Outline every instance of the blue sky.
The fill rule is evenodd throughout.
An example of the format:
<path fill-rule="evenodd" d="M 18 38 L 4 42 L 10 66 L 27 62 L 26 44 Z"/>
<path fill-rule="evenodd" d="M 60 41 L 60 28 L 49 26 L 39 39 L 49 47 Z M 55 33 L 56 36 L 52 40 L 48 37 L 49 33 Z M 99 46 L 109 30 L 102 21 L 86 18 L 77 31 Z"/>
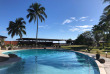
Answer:
<path fill-rule="evenodd" d="M 89 31 L 92 27 L 93 25 L 98 24 L 99 20 L 100 17 L 103 12 L 104 7 L 108 5 L 107 4 L 103 4 L 103 0 L 0 0 L 0 35 L 1 35 L 9 37 L 5 40 L 15 40 L 20 37 L 18 36 L 16 36 L 13 38 L 7 34 L 6 28 L 8 27 L 9 23 L 9 21 L 14 21 L 16 18 L 23 17 L 26 22 L 26 29 L 27 35 L 22 36 L 25 37 L 32 37 L 32 38 L 36 37 L 36 22 L 34 25 L 34 22 L 28 23 L 28 19 L 26 17 L 27 13 L 28 14 L 27 10 L 31 4 L 37 2 L 41 4 L 46 8 L 46 13 L 48 17 L 45 21 L 46 22 L 42 22 L 42 24 L 39 20 L 39 33 L 38 37 L 41 38 L 50 38 L 63 39 L 67 39 L 71 38 L 72 39 L 76 39 L 78 35 L 85 31 Z"/>

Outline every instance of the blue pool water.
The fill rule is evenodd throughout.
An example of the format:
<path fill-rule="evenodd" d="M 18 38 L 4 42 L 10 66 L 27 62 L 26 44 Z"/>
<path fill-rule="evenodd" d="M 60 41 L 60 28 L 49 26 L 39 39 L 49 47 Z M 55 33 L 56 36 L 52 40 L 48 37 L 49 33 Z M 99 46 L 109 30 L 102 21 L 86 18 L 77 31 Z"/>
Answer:
<path fill-rule="evenodd" d="M 42 49 L 44 50 L 38 49 L 31 49 L 29 50 L 24 50 L 16 51 L 6 52 L 3 54 L 7 54 L 12 53 L 16 54 L 23 59 L 20 60 L 20 61 L 14 64 L 8 65 L 10 66 L 1 67 L 0 70 L 0 74 L 100 74 L 97 65 L 94 61 L 94 60 L 85 55 L 75 52 L 68 51 L 64 50 L 48 50 Z"/>

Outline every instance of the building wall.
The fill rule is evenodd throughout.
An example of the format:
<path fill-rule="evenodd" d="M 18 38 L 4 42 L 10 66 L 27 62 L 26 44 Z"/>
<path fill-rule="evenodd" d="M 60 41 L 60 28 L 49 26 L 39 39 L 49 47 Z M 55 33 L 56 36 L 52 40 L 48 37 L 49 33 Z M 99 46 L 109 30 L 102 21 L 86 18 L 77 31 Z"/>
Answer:
<path fill-rule="evenodd" d="M 11 44 L 14 45 L 18 45 L 18 41 L 4 41 L 5 45 Z"/>

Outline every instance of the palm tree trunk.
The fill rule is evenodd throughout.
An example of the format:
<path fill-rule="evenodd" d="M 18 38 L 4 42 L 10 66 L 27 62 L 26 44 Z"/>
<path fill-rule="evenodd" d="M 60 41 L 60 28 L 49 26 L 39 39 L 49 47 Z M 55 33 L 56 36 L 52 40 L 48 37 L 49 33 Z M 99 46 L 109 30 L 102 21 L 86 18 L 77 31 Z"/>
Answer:
<path fill-rule="evenodd" d="M 38 33 L 38 17 L 37 20 L 37 25 L 36 36 L 36 45 L 37 45 Z"/>

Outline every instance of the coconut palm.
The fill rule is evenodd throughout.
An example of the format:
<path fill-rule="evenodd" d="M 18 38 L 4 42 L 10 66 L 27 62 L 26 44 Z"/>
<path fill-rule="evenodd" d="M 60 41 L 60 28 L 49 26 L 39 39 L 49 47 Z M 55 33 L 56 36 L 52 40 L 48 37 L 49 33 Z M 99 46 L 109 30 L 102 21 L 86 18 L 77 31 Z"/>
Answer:
<path fill-rule="evenodd" d="M 104 2 L 110 2 L 110 0 L 104 0 Z"/>
<path fill-rule="evenodd" d="M 105 7 L 104 12 L 108 13 L 105 15 L 110 15 L 110 5 L 109 5 Z M 104 3 L 108 2 L 109 4 L 110 2 L 110 0 L 104 0 Z"/>
<path fill-rule="evenodd" d="M 16 22 L 10 21 L 9 23 L 9 27 L 7 28 L 8 34 L 9 35 L 11 35 L 12 39 L 15 35 L 19 35 L 21 39 L 24 33 L 26 36 L 25 25 L 26 23 L 23 18 L 18 18 L 14 21 Z"/>
<path fill-rule="evenodd" d="M 103 14 L 100 19 L 100 21 L 98 25 L 100 26 L 100 28 L 103 32 L 110 32 L 110 15 L 107 15 L 107 13 L 103 13 Z M 110 33 L 109 33 L 109 34 L 110 34 Z"/>
<path fill-rule="evenodd" d="M 108 5 L 108 6 L 104 8 L 104 12 L 106 12 L 108 16 L 110 13 L 110 5 Z"/>
<path fill-rule="evenodd" d="M 38 30 L 38 18 L 41 22 L 46 20 L 44 19 L 48 17 L 47 16 L 45 12 L 45 8 L 40 5 L 42 4 L 35 3 L 31 5 L 27 11 L 28 11 L 27 19 L 28 17 L 29 19 L 29 23 L 33 21 L 34 21 L 34 24 L 37 20 L 37 25 L 36 38 L 36 44 L 37 44 Z"/>

